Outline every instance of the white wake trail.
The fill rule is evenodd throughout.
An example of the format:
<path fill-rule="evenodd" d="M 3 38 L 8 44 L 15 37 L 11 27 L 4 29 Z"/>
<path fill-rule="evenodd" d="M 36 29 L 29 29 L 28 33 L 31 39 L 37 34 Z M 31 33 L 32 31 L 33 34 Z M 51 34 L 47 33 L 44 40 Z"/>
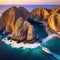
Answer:
<path fill-rule="evenodd" d="M 42 39 L 42 42 L 45 43 L 54 38 L 55 37 L 59 37 L 59 36 L 55 34 L 50 34 L 52 35 L 48 35 L 46 38 Z"/>
<path fill-rule="evenodd" d="M 13 41 L 9 40 L 7 40 L 7 38 L 5 38 L 1 40 L 6 44 L 9 45 L 13 48 L 18 48 L 23 47 L 23 49 L 28 48 L 33 49 L 39 47 L 41 47 L 43 51 L 47 53 L 52 55 L 59 60 L 60 60 L 60 55 L 56 54 L 56 53 L 51 51 L 47 48 L 40 45 L 42 44 L 38 43 L 34 44 L 29 44 L 19 43 L 19 44 L 15 41 L 11 40 Z M 51 36 L 55 37 L 53 36 L 57 36 L 54 34 L 50 36 L 48 36 L 44 42 L 46 42 L 51 38 L 53 37 Z M 11 34 L 9 35 L 6 37 L 11 36 Z"/>
<path fill-rule="evenodd" d="M 57 59 L 60 60 L 60 55 L 55 53 L 55 52 L 50 51 L 48 48 L 44 47 L 42 47 L 42 50 L 47 53 L 52 55 L 53 56 Z"/>
<path fill-rule="evenodd" d="M 42 22 L 42 20 L 41 23 L 43 23 L 44 27 L 45 25 L 45 30 L 48 34 L 49 35 L 45 38 L 41 40 L 44 40 L 41 42 L 45 43 L 54 38 L 55 37 L 59 37 L 60 38 L 57 34 L 52 34 L 49 30 L 48 26 L 46 22 Z M 56 54 L 56 53 L 49 50 L 48 48 L 41 46 L 42 50 L 47 53 L 50 54 L 59 60 L 60 60 L 60 55 Z"/>

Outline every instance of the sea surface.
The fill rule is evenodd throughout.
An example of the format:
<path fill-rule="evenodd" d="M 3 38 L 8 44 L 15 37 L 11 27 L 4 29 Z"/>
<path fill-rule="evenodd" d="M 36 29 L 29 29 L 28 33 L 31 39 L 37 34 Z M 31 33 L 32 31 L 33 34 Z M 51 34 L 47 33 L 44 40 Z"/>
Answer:
<path fill-rule="evenodd" d="M 8 45 L 3 42 L 2 39 L 8 35 L 3 35 L 1 32 L 0 37 L 0 60 L 45 60 L 43 59 L 48 60 L 59 60 L 57 58 L 52 55 L 45 52 L 44 52 L 40 46 L 33 49 L 28 48 L 24 49 L 22 48 L 24 47 L 16 48 L 11 47 L 11 45 Z M 44 47 L 47 47 L 49 49 L 53 52 L 59 55 L 56 57 L 60 56 L 60 38 L 55 38 L 53 39 L 52 39 L 47 42 L 43 44 L 42 42 L 42 46 Z M 33 23 L 34 29 L 35 29 L 35 33 L 37 33 L 40 37 L 42 39 L 47 37 L 49 35 L 47 33 L 41 24 Z"/>
<path fill-rule="evenodd" d="M 43 51 L 41 47 L 39 46 L 35 48 L 32 49 L 28 48 L 23 49 L 23 47 L 18 48 L 14 48 L 10 45 L 5 44 L 5 43 L 1 40 L 7 36 L 6 34 L 2 34 L 2 32 L 0 32 L 0 60 L 60 60 L 60 38 L 56 37 L 52 39 L 53 38 L 49 39 L 47 39 L 49 40 L 45 43 L 40 44 L 44 47 L 48 48 L 51 52 L 51 54 L 49 54 Z M 43 42 L 43 39 L 47 38 L 49 36 L 47 32 L 45 31 L 44 26 L 43 27 L 41 23 L 37 23 L 33 22 L 31 24 L 33 25 L 35 33 L 38 35 L 39 35 L 39 36 L 42 40 Z M 49 7 L 47 8 L 51 7 L 55 7 L 57 5 L 48 5 L 50 6 L 46 5 L 42 5 L 45 7 Z M 0 8 L 2 8 L 1 6 Z M 30 6 L 30 8 L 31 8 L 31 7 Z"/>

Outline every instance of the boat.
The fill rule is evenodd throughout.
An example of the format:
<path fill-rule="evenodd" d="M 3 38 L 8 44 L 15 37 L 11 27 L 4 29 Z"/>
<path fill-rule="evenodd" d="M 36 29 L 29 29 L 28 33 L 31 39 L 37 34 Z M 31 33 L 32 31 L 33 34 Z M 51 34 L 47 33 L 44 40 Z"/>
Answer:
<path fill-rule="evenodd" d="M 50 53 L 50 50 L 48 48 L 44 47 L 42 47 L 42 50 L 47 53 Z"/>

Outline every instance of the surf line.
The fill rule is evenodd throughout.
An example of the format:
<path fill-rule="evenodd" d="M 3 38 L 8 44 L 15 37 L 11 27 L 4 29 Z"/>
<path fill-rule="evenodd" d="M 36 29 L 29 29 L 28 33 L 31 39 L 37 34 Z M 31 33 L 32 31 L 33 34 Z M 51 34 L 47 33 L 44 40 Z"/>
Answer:
<path fill-rule="evenodd" d="M 17 42 L 13 41 L 11 42 L 10 40 L 6 40 L 8 39 L 6 38 L 2 40 L 4 42 L 9 45 L 9 44 L 14 48 L 18 48 L 23 47 L 25 49 L 26 48 L 30 48 L 31 49 L 35 48 L 39 46 L 41 47 L 43 51 L 49 54 L 50 54 L 59 60 L 60 60 L 60 55 L 56 54 L 56 53 L 51 51 L 47 48 L 42 46 L 39 42 L 39 44 L 22 44 L 24 43 L 17 44 Z M 10 36 L 12 35 L 8 35 L 7 37 Z"/>

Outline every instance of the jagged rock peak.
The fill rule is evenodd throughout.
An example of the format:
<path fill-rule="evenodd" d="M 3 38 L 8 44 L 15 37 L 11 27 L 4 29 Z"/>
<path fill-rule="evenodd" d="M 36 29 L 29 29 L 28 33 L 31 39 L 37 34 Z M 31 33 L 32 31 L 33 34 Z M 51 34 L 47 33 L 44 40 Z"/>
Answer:
<path fill-rule="evenodd" d="M 50 10 L 49 12 L 49 9 L 43 8 L 36 8 L 31 12 L 32 14 L 32 19 L 35 21 L 41 21 L 46 19 L 49 14 Z"/>

